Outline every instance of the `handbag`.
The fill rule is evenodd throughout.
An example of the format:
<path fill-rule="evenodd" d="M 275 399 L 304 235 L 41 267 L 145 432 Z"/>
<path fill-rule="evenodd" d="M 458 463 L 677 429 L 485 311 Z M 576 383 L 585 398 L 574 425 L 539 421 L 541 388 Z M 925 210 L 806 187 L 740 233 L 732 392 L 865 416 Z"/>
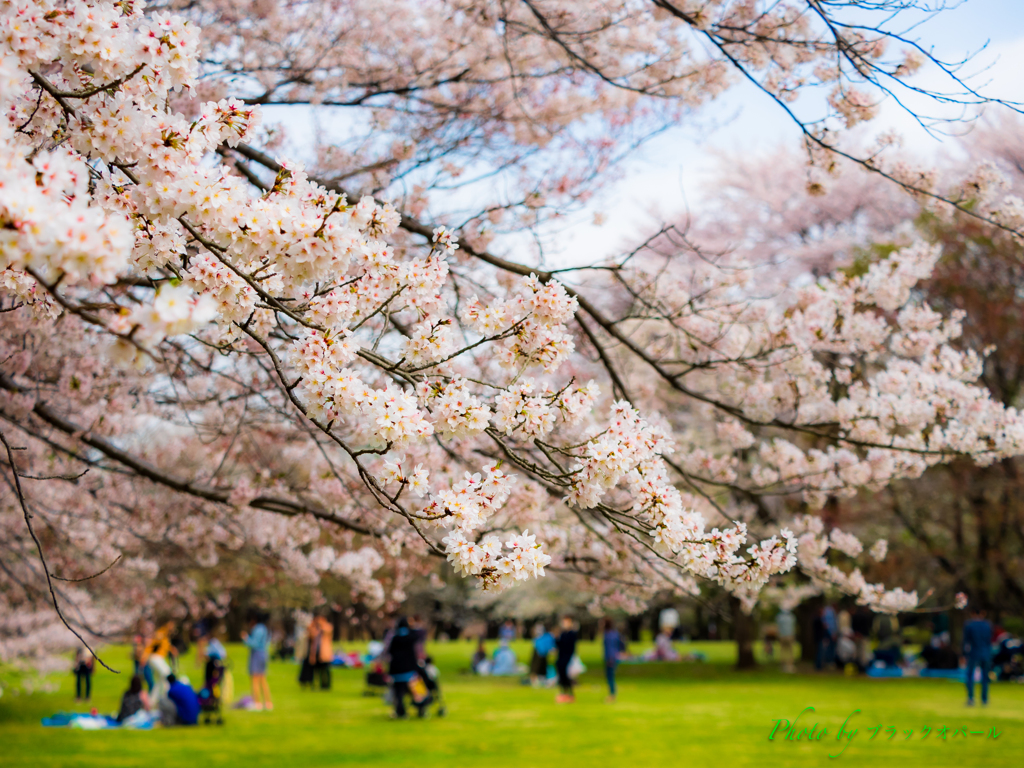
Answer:
<path fill-rule="evenodd" d="M 417 704 L 424 702 L 429 694 L 427 687 L 421 677 L 417 676 L 409 682 L 409 689 L 413 702 Z"/>
<path fill-rule="evenodd" d="M 570 678 L 576 679 L 584 673 L 586 672 L 586 667 L 579 658 L 578 654 L 574 654 L 571 659 L 567 668 L 567 673 Z"/>

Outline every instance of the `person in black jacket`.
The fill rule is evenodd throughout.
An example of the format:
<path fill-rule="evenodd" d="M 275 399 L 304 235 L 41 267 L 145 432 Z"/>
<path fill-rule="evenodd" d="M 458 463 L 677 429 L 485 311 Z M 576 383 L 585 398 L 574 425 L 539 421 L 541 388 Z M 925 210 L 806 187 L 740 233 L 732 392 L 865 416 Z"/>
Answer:
<path fill-rule="evenodd" d="M 410 694 L 410 682 L 417 678 L 419 665 L 416 653 L 417 635 L 410 629 L 408 621 L 405 617 L 399 617 L 392 635 L 385 649 L 385 653 L 389 658 L 389 672 L 392 682 L 392 693 L 394 705 L 394 718 L 406 718 L 405 697 Z M 414 701 L 420 717 L 425 715 L 425 700 L 418 703 Z"/>
<path fill-rule="evenodd" d="M 556 698 L 556 702 L 561 703 L 574 702 L 573 683 L 568 670 L 571 661 L 575 653 L 578 638 L 578 634 L 574 627 L 574 621 L 572 617 L 567 615 L 562 618 L 562 631 L 556 641 L 557 654 L 556 663 L 556 669 L 561 692 Z"/>

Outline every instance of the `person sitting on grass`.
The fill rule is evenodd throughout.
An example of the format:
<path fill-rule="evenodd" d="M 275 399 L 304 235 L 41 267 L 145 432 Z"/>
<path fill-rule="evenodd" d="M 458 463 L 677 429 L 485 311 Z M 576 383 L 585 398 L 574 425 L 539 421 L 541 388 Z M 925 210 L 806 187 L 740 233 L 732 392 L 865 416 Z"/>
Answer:
<path fill-rule="evenodd" d="M 516 653 L 510 648 L 508 640 L 502 639 L 498 647 L 493 654 L 490 674 L 497 676 L 509 676 L 517 674 L 519 670 Z"/>
<path fill-rule="evenodd" d="M 644 654 L 644 660 L 649 661 L 662 661 L 675 662 L 680 661 L 680 654 L 675 648 L 672 641 L 672 629 L 669 627 L 664 627 L 659 633 L 655 640 L 655 648 Z"/>
<path fill-rule="evenodd" d="M 959 656 L 949 643 L 949 637 L 947 631 L 935 635 L 929 643 L 920 651 L 920 657 L 925 661 L 927 670 L 955 670 L 959 668 Z"/>
<path fill-rule="evenodd" d="M 482 635 L 478 641 L 478 646 L 471 660 L 471 670 L 476 674 L 484 675 L 489 673 L 490 669 L 490 665 L 485 645 L 485 641 Z"/>
<path fill-rule="evenodd" d="M 171 674 L 166 678 L 169 685 L 166 700 L 161 703 L 161 721 L 165 726 L 176 725 L 196 725 L 200 712 L 200 702 L 197 694 L 186 682 L 178 680 L 175 675 Z"/>
<path fill-rule="evenodd" d="M 124 693 L 117 719 L 118 723 L 122 723 L 133 715 L 140 711 L 150 709 L 150 703 L 147 694 L 143 689 L 143 684 L 142 677 L 137 674 L 131 678 L 129 689 Z"/>
<path fill-rule="evenodd" d="M 885 614 L 880 614 L 875 621 L 875 633 L 878 641 L 874 656 L 875 662 L 891 668 L 899 665 L 903 661 L 901 647 L 901 640 L 899 632 L 899 626 L 896 618 Z"/>

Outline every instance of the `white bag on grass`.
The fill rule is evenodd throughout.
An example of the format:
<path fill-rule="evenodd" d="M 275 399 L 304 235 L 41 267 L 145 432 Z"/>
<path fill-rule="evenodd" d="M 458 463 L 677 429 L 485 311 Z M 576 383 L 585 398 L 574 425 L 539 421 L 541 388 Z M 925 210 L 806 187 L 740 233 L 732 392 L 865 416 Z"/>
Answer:
<path fill-rule="evenodd" d="M 575 680 L 584 673 L 586 672 L 586 668 L 580 659 L 578 654 L 574 654 L 567 668 L 567 672 L 570 678 Z"/>

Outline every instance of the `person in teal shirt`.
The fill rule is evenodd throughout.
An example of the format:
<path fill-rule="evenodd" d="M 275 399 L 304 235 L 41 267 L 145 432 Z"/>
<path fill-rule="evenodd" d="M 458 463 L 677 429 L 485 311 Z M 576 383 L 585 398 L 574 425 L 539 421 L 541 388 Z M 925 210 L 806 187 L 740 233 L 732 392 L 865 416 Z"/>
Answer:
<path fill-rule="evenodd" d="M 535 687 L 547 682 L 548 674 L 548 661 L 550 653 L 555 647 L 555 640 L 552 634 L 545 629 L 543 625 L 538 623 L 534 628 L 533 654 L 530 665 L 530 682 Z"/>
<path fill-rule="evenodd" d="M 243 641 L 250 651 L 249 660 L 249 672 L 251 681 L 253 704 L 253 710 L 272 710 L 273 706 L 266 675 L 269 656 L 270 634 L 265 622 L 266 618 L 263 614 L 253 611 L 250 615 L 250 631 L 242 633 Z"/>

